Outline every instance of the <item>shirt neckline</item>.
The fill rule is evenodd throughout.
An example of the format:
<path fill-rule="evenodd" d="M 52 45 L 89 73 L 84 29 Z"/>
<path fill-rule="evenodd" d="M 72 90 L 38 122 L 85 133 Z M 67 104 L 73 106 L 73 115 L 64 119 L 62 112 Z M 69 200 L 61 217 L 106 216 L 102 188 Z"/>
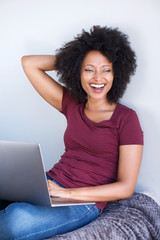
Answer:
<path fill-rule="evenodd" d="M 106 120 L 103 120 L 99 122 L 95 122 L 88 118 L 86 114 L 85 115 L 84 107 L 85 109 L 85 104 L 84 102 L 82 109 L 82 113 L 86 121 L 94 125 L 102 125 L 104 123 L 109 123 L 113 121 L 117 114 L 117 112 L 119 108 L 120 104 L 118 103 L 117 103 L 112 115 L 110 119 Z"/>

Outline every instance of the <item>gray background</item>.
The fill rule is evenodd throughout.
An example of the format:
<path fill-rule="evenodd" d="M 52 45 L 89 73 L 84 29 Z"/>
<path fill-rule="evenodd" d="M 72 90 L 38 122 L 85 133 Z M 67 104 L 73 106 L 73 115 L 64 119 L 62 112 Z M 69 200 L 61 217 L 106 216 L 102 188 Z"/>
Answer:
<path fill-rule="evenodd" d="M 115 27 L 128 34 L 133 48 L 137 54 L 137 59 L 138 67 L 136 73 L 127 89 L 127 92 L 121 100 L 122 103 L 136 110 L 139 117 L 145 138 L 144 154 L 136 190 L 149 192 L 160 198 L 160 187 L 159 189 L 160 178 L 159 174 L 160 164 L 159 142 L 160 136 L 160 113 L 159 109 L 160 89 L 159 65 L 160 49 L 159 45 L 160 41 L 160 0 L 114 0 L 110 1 L 104 0 L 83 0 L 79 1 L 71 0 L 33 0 L 1 0 L 0 3 L 0 140 L 7 140 L 29 142 L 37 142 L 41 144 L 46 170 L 52 167 L 59 159 L 64 150 L 63 139 L 66 123 L 64 116 L 50 106 L 38 95 L 29 82 L 23 72 L 21 65 L 21 56 L 31 54 L 54 54 L 56 49 L 60 47 L 65 43 L 73 39 L 83 28 L 89 30 L 91 26 L 96 25 Z M 57 80 L 56 74 L 52 72 L 49 74 Z"/>

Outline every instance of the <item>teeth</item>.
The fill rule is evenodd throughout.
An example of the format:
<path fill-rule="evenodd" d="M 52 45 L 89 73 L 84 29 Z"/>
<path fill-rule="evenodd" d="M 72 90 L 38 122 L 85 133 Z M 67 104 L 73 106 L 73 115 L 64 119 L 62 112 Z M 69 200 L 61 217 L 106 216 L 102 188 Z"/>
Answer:
<path fill-rule="evenodd" d="M 101 88 L 105 86 L 105 84 L 98 84 L 100 85 L 96 84 L 91 84 L 91 87 L 97 88 Z"/>

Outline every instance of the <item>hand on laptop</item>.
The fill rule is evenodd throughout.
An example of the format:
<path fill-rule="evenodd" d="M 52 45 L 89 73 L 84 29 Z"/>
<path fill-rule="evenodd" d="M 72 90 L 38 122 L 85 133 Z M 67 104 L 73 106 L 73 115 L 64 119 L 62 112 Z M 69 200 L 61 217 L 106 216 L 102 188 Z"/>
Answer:
<path fill-rule="evenodd" d="M 69 198 L 68 192 L 67 189 L 61 187 L 56 184 L 50 180 L 47 181 L 48 185 L 49 195 L 53 197 L 58 197 Z"/>

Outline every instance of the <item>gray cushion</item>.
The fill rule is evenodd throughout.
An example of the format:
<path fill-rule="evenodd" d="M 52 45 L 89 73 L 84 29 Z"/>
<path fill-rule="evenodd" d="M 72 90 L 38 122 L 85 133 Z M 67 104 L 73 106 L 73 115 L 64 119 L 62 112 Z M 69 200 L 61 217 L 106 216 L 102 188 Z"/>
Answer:
<path fill-rule="evenodd" d="M 139 239 L 140 240 L 160 240 L 160 206 L 150 197 L 144 194 L 140 193 L 134 193 L 130 199 L 126 199 L 110 202 L 108 203 L 106 208 L 104 209 L 102 213 L 96 220 L 85 226 L 81 228 L 71 232 L 65 234 L 53 236 L 47 240 L 98 240 L 102 239 L 102 240 L 106 239 L 113 240 L 129 240 L 127 239 L 135 240 Z"/>

